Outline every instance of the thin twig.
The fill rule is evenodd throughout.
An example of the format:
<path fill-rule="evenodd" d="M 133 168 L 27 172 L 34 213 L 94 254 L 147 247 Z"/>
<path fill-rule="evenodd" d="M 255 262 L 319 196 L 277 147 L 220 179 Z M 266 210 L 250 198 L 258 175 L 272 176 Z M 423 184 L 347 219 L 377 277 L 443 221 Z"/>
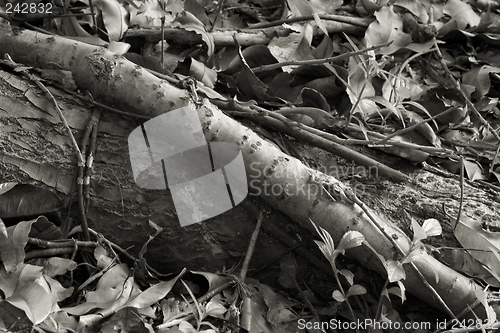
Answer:
<path fill-rule="evenodd" d="M 105 238 L 106 242 L 112 247 L 116 250 L 124 255 L 129 259 L 134 262 L 138 260 L 124 249 L 118 245 L 112 242 Z M 148 269 L 150 271 L 157 276 L 162 277 L 169 276 L 172 274 L 164 274 L 160 273 L 153 268 L 148 264 L 146 262 L 146 266 Z M 98 237 L 102 237 L 97 232 L 90 228 L 89 227 L 89 232 L 94 236 L 100 238 Z M 71 231 L 74 232 L 81 231 L 81 228 L 76 227 Z"/>
<path fill-rule="evenodd" d="M 490 175 L 493 171 L 494 165 L 496 164 L 495 162 L 500 152 L 500 144 L 496 146 L 498 147 L 497 148 L 495 154 L 492 159 L 492 161 L 490 165 L 489 171 Z"/>
<path fill-rule="evenodd" d="M 58 256 L 66 254 L 72 254 L 74 251 L 74 247 L 65 247 L 61 248 L 50 248 L 38 250 L 35 250 L 27 252 L 24 259 L 25 261 L 30 260 L 35 258 L 46 257 L 51 257 Z"/>
<path fill-rule="evenodd" d="M 54 82 L 51 82 L 52 85 L 57 88 L 83 101 L 91 104 L 107 111 L 113 112 L 113 113 L 122 115 L 134 118 L 148 120 L 153 118 L 149 116 L 136 114 L 116 109 L 95 101 L 87 97 L 82 96 L 78 93 L 68 90 L 62 86 Z"/>
<path fill-rule="evenodd" d="M 92 34 L 96 34 L 97 32 L 97 28 L 96 15 L 95 10 L 93 4 L 93 0 L 89 0 L 90 14 L 91 16 L 92 14 L 92 26 L 91 30 Z"/>
<path fill-rule="evenodd" d="M 287 61 L 279 63 L 272 64 L 259 66 L 251 69 L 255 73 L 273 70 L 287 66 L 312 65 L 316 65 L 338 61 L 354 56 L 364 54 L 369 51 L 370 51 L 386 47 L 392 44 L 392 41 L 366 48 L 362 50 L 353 52 L 348 52 L 337 56 L 319 59 L 308 60 L 298 61 Z"/>
<path fill-rule="evenodd" d="M 95 157 L 96 151 L 97 141 L 98 127 L 99 121 L 101 114 L 101 110 L 98 108 L 96 108 L 91 116 L 92 126 L 92 133 L 90 138 L 89 151 L 87 160 L 87 164 L 85 172 L 84 183 L 84 196 L 86 205 L 85 208 L 85 212 L 87 213 L 89 208 L 90 202 L 90 181 L 93 169 L 93 162 Z"/>
<path fill-rule="evenodd" d="M 216 11 L 216 15 L 212 24 L 208 30 L 209 33 L 211 33 L 215 27 L 217 21 L 222 11 L 222 10 L 225 0 L 219 0 L 219 2 L 218 7 Z"/>
<path fill-rule="evenodd" d="M 414 270 L 417 274 L 420 279 L 424 284 L 431 292 L 433 295 L 439 302 L 450 316 L 456 320 L 457 320 L 457 318 L 439 294 L 428 282 L 425 277 L 420 271 L 413 261 L 409 263 Z"/>
<path fill-rule="evenodd" d="M 74 246 L 81 247 L 93 247 L 97 246 L 97 243 L 92 241 L 80 241 L 71 239 L 67 240 L 49 241 L 36 238 L 29 237 L 27 242 L 29 244 L 44 248 L 55 248 L 76 247 Z"/>
<path fill-rule="evenodd" d="M 341 15 L 332 15 L 318 14 L 319 18 L 323 20 L 340 22 L 342 23 L 346 23 L 362 27 L 367 27 L 375 20 L 371 19 L 366 19 L 354 17 L 350 17 Z M 259 29 L 272 27 L 277 26 L 284 24 L 288 24 L 297 22 L 308 21 L 314 21 L 314 15 L 307 15 L 309 16 L 296 17 L 269 22 L 256 24 L 249 26 L 249 29 Z"/>
<path fill-rule="evenodd" d="M 68 14 L 48 15 L 43 15 L 35 17 L 21 18 L 14 18 L 18 21 L 27 22 L 42 19 L 62 18 L 65 17 L 74 17 L 96 15 L 96 13 L 76 13 L 74 14 Z"/>
<path fill-rule="evenodd" d="M 463 205 L 464 191 L 464 165 L 463 158 L 461 155 L 460 160 L 460 201 L 459 208 L 454 229 L 454 233 L 461 219 L 461 214 Z"/>
<path fill-rule="evenodd" d="M 262 223 L 263 217 L 263 213 L 264 212 L 260 211 L 257 221 L 257 223 L 253 233 L 252 234 L 248 247 L 242 267 L 242 269 L 240 275 L 240 281 L 242 284 L 245 280 L 247 273 L 250 261 L 254 251 L 256 243 Z"/>
<path fill-rule="evenodd" d="M 349 160 L 352 160 L 361 165 L 369 167 L 374 166 L 382 173 L 389 178 L 397 182 L 410 181 L 409 177 L 398 171 L 386 166 L 381 163 L 343 146 L 345 139 L 341 139 L 332 134 L 321 131 L 289 120 L 283 117 L 285 121 L 270 116 L 281 116 L 270 111 L 267 112 L 269 116 L 247 108 L 242 106 L 234 105 L 226 105 L 221 101 L 215 101 L 213 102 L 222 108 L 245 110 L 250 111 L 225 111 L 234 116 L 240 116 L 251 119 L 260 124 L 280 131 L 285 134 L 307 142 L 324 150 L 329 151 Z M 370 141 L 360 140 L 362 144 L 370 144 Z M 293 124 L 297 124 L 295 128 Z"/>
<path fill-rule="evenodd" d="M 85 171 L 86 163 L 85 158 L 83 162 L 83 163 L 78 162 L 77 180 L 76 178 L 77 190 L 77 195 L 78 211 L 80 218 L 80 223 L 82 227 L 84 238 L 84 240 L 89 241 L 90 239 L 90 235 L 88 229 L 88 227 L 85 210 L 85 206 L 83 189 L 84 185 L 84 175 Z M 81 149 L 82 154 L 84 158 L 86 157 L 87 146 L 92 130 L 93 125 L 92 122 L 92 115 L 87 124 L 84 132 L 82 136 Z"/>
<path fill-rule="evenodd" d="M 300 287 L 296 280 L 295 276 L 289 273 L 288 273 L 290 280 L 291 278 L 292 283 L 297 290 L 299 295 L 303 295 L 302 296 L 306 303 L 309 309 L 313 315 L 315 320 L 319 323 L 321 322 L 319 316 L 319 315 L 315 308 L 312 304 L 307 295 L 303 291 Z"/>
<path fill-rule="evenodd" d="M 408 132 L 411 131 L 416 128 L 437 118 L 444 115 L 456 110 L 456 108 L 451 107 L 446 110 L 429 118 L 419 122 L 418 123 L 406 128 L 402 129 L 391 134 L 387 136 L 383 139 L 379 141 L 376 141 L 375 144 L 383 144 L 394 137 Z"/>

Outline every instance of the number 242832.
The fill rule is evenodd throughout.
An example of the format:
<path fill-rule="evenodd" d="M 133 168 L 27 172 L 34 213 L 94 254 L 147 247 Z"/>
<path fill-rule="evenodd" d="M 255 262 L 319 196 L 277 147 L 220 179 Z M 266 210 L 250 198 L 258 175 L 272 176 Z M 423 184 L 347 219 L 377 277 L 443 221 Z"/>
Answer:
<path fill-rule="evenodd" d="M 20 3 L 15 4 L 7 3 L 6 6 L 6 14 L 19 14 L 17 13 L 26 14 L 33 14 L 37 13 L 42 14 L 52 14 L 52 3 L 37 3 L 39 4 L 31 3 L 24 3 L 20 4 Z"/>

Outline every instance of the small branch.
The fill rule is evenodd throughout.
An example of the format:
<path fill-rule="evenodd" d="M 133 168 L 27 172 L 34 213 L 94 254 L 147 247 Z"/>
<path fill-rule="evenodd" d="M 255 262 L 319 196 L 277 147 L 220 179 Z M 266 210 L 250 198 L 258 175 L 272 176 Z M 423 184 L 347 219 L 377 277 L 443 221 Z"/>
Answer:
<path fill-rule="evenodd" d="M 86 164 L 84 159 L 83 163 L 78 163 L 78 168 L 76 181 L 77 187 L 77 193 L 78 211 L 80 218 L 80 223 L 82 227 L 84 238 L 86 241 L 90 241 L 90 235 L 88 229 L 88 225 L 85 212 L 85 206 L 83 189 L 84 185 L 84 176 Z M 82 154 L 85 159 L 86 156 L 87 146 L 89 141 L 92 130 L 93 125 L 91 116 L 89 121 L 88 121 L 84 132 L 82 136 L 81 148 Z"/>
<path fill-rule="evenodd" d="M 92 15 L 92 30 L 91 28 L 92 34 L 96 34 L 97 33 L 97 29 L 96 14 L 94 11 L 95 10 L 93 4 L 93 0 L 89 0 L 89 4 L 90 10 L 91 11 L 90 15 Z"/>
<path fill-rule="evenodd" d="M 240 275 L 240 281 L 242 284 L 245 280 L 247 273 L 250 261 L 254 251 L 260 228 L 262 224 L 263 217 L 263 213 L 264 212 L 260 211 L 255 229 L 251 237 L 245 257 Z"/>
<path fill-rule="evenodd" d="M 458 320 L 454 313 L 451 310 L 444 301 L 437 291 L 429 284 L 424 275 L 423 275 L 415 264 L 415 263 L 411 262 L 410 265 L 417 274 L 426 287 L 431 291 L 434 296 L 443 307 L 450 316 L 456 320 Z"/>
<path fill-rule="evenodd" d="M 380 147 L 388 146 L 396 146 L 406 148 L 414 149 L 431 154 L 438 156 L 456 157 L 458 153 L 446 148 L 441 148 L 430 146 L 423 146 L 416 144 L 408 142 L 400 141 L 393 141 L 391 140 Z M 366 131 L 369 137 L 374 138 L 370 140 L 346 139 L 344 144 L 374 145 L 373 146 L 377 145 L 375 139 L 384 139 L 386 135 L 376 132 L 370 131 Z M 365 133 L 359 128 L 352 124 L 351 123 L 348 127 L 349 130 L 360 133 L 362 136 Z"/>
<path fill-rule="evenodd" d="M 98 127 L 99 121 L 101 114 L 101 110 L 98 108 L 96 108 L 91 116 L 92 133 L 90 138 L 89 151 L 87 162 L 87 166 L 85 171 L 84 184 L 84 196 L 86 205 L 85 208 L 85 213 L 88 211 L 90 203 L 90 182 L 93 169 L 93 163 L 96 152 L 97 141 Z"/>
<path fill-rule="evenodd" d="M 106 241 L 110 246 L 111 247 L 124 255 L 129 259 L 135 262 L 139 259 L 137 259 L 126 251 L 126 250 L 122 248 L 118 245 L 112 242 L 105 238 L 101 235 L 95 231 L 93 229 L 89 228 L 89 233 L 96 237 L 100 237 Z M 159 277 L 165 276 L 169 276 L 172 274 L 164 274 L 160 273 L 153 268 L 148 264 L 146 262 L 146 266 L 148 270 L 154 274 Z M 77 229 L 79 228 L 74 228 L 73 231 L 82 231 Z"/>
<path fill-rule="evenodd" d="M 72 17 L 88 16 L 92 15 L 94 16 L 97 14 L 95 13 L 77 13 L 73 14 L 68 14 L 48 15 L 41 15 L 36 17 L 24 18 L 14 18 L 16 21 L 27 22 L 42 19 L 50 19 L 55 18 Z"/>
<path fill-rule="evenodd" d="M 368 217 L 375 227 L 390 241 L 393 246 L 394 250 L 404 257 L 406 253 L 399 245 L 392 236 L 388 234 L 385 228 L 380 225 L 380 224 L 371 212 L 369 208 L 356 196 L 355 192 L 350 189 L 351 188 L 346 188 L 345 195 L 346 193 L 347 198 L 359 206 Z"/>
<path fill-rule="evenodd" d="M 456 108 L 450 107 L 449 109 L 442 112 L 434 116 L 424 120 L 418 123 L 404 129 L 402 129 L 391 134 L 387 136 L 383 139 L 379 141 L 376 142 L 376 144 L 383 144 L 394 137 L 411 131 L 416 128 L 437 118 L 444 115 L 449 113 L 452 111 L 456 111 Z"/>
<path fill-rule="evenodd" d="M 298 61 L 287 61 L 279 63 L 267 65 L 263 65 L 258 67 L 252 68 L 252 72 L 256 73 L 273 70 L 279 68 L 286 66 L 312 65 L 316 65 L 338 61 L 354 56 L 365 54 L 366 52 L 386 47 L 392 44 L 392 41 L 376 45 L 362 50 L 351 52 L 345 53 L 337 56 L 319 59 L 308 60 Z"/>
<path fill-rule="evenodd" d="M 464 190 L 464 165 L 463 158 L 461 155 L 460 160 L 460 203 L 455 225 L 453 229 L 454 233 L 459 223 L 461 218 L 461 214 L 463 206 Z"/>
<path fill-rule="evenodd" d="M 49 241 L 36 238 L 28 237 L 28 244 L 35 245 L 39 247 L 46 248 L 55 248 L 78 247 L 96 247 L 98 243 L 91 241 L 81 241 L 70 239 L 66 240 L 54 241 Z"/>
<path fill-rule="evenodd" d="M 76 92 L 70 91 L 66 89 L 62 86 L 56 83 L 52 82 L 51 83 L 52 85 L 57 88 L 81 100 L 82 101 L 89 103 L 102 109 L 108 111 L 118 114 L 134 118 L 148 120 L 152 118 L 149 116 L 141 115 L 128 112 L 116 109 L 117 108 L 110 107 L 108 106 L 95 101 L 87 97 L 82 96 Z"/>
<path fill-rule="evenodd" d="M 303 290 L 300 287 L 296 280 L 295 276 L 291 275 L 293 274 L 288 273 L 289 277 L 291 280 L 293 285 L 296 289 L 297 290 L 299 295 L 302 295 L 309 309 L 313 315 L 317 323 L 321 323 L 319 316 L 319 315 L 315 308 L 312 304 L 307 295 L 308 294 L 304 294 Z"/>
<path fill-rule="evenodd" d="M 222 11 L 225 0 L 219 0 L 218 9 L 217 7 L 216 14 L 214 20 L 212 24 L 208 30 L 209 33 L 211 33 L 215 27 L 217 21 Z"/>
<path fill-rule="evenodd" d="M 51 248 L 40 250 L 36 250 L 27 252 L 25 256 L 25 261 L 27 261 L 35 258 L 46 257 L 51 257 L 58 256 L 66 254 L 72 254 L 74 251 L 74 247 L 66 247 L 62 248 Z"/>
<path fill-rule="evenodd" d="M 325 20 L 333 21 L 350 24 L 366 28 L 375 20 L 371 19 L 367 19 L 337 15 L 325 15 L 321 14 L 318 15 L 320 19 Z M 313 21 L 315 16 L 311 15 L 309 16 L 296 17 L 292 18 L 279 20 L 271 22 L 262 23 L 256 24 L 249 26 L 249 29 L 259 29 L 272 27 L 279 26 L 283 24 L 288 24 L 297 22 L 308 21 Z"/>
<path fill-rule="evenodd" d="M 262 44 L 266 45 L 271 41 L 273 37 L 285 37 L 290 35 L 291 29 L 281 27 L 275 27 L 259 29 L 225 29 L 215 28 L 212 33 L 216 47 L 233 46 L 233 35 L 236 34 L 241 46 L 245 47 L 253 45 Z M 200 35 L 192 31 L 188 31 L 184 29 L 176 28 L 167 28 L 165 31 L 165 40 L 182 45 L 194 45 L 204 43 Z M 162 38 L 160 29 L 156 28 L 143 28 L 139 29 L 130 29 L 125 33 L 124 37 L 144 37 L 152 43 L 158 43 Z M 349 24 L 331 21 L 325 22 L 327 26 L 327 32 L 332 33 L 344 32 L 350 34 L 363 35 L 366 30 L 365 28 Z"/>
<path fill-rule="evenodd" d="M 275 114 L 282 117 L 288 122 L 284 122 L 280 119 L 274 119 L 274 113 L 269 110 L 268 115 L 251 110 L 249 112 L 247 108 L 235 105 L 223 105 L 223 102 L 212 101 L 223 109 L 229 108 L 243 110 L 247 111 L 225 111 L 229 114 L 235 116 L 241 116 L 252 120 L 263 125 L 295 138 L 303 141 L 327 151 L 331 152 L 347 160 L 351 160 L 360 165 L 368 167 L 374 166 L 382 174 L 393 181 L 400 182 L 410 182 L 409 177 L 398 171 L 384 165 L 379 162 L 352 150 L 342 145 L 343 139 L 338 138 L 332 134 L 323 132 L 289 120 L 281 115 Z M 294 128 L 292 124 L 297 124 Z M 363 140 L 367 145 L 369 143 Z"/>

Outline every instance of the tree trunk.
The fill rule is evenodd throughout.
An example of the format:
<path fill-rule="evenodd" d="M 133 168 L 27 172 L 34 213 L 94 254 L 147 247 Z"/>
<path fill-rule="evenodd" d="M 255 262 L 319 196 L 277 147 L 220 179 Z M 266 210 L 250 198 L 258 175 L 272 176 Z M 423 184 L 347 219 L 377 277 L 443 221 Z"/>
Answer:
<path fill-rule="evenodd" d="M 411 241 L 401 230 L 380 214 L 374 218 L 381 228 L 377 227 L 359 206 L 350 202 L 343 194 L 349 189 L 336 179 L 307 167 L 298 160 L 287 155 L 246 127 L 225 115 L 208 101 L 198 104 L 191 102 L 187 92 L 170 85 L 121 57 L 99 48 L 58 37 L 48 36 L 27 31 L 14 31 L 4 25 L 0 29 L 0 49 L 11 56 L 15 61 L 40 68 L 56 67 L 71 71 L 78 87 L 91 92 L 95 100 L 139 114 L 154 117 L 174 109 L 188 105 L 197 111 L 207 142 L 233 142 L 238 144 L 243 155 L 249 187 L 265 201 L 311 231 L 310 219 L 327 230 L 337 243 L 347 230 L 359 230 L 378 253 L 388 259 L 398 259 L 394 243 L 404 251 L 408 251 Z M 166 269 L 177 268 L 181 263 L 204 264 L 212 258 L 211 264 L 220 268 L 226 257 L 242 255 L 253 220 L 239 206 L 211 220 L 183 228 L 179 226 L 169 191 L 143 190 L 135 184 L 129 163 L 126 138 L 139 123 L 105 113 L 99 127 L 99 142 L 95 170 L 92 179 L 92 207 L 88 215 L 96 229 L 119 240 L 126 247 L 139 235 L 146 238 L 145 224 L 148 218 L 166 229 L 149 249 L 151 257 L 167 252 L 161 259 L 162 264 L 171 265 Z M 2 137 L 2 170 L 4 174 L 18 175 L 17 181 L 29 182 L 38 181 L 54 188 L 64 195 L 69 195 L 75 160 L 56 114 L 25 105 L 23 94 L 25 90 L 22 86 L 16 96 L 2 95 L 2 106 L 7 115 L 1 118 L 13 131 Z M 415 262 L 415 268 L 405 264 L 407 278 L 403 281 L 409 292 L 441 310 L 450 311 L 457 316 L 473 308 L 474 313 L 484 318 L 485 312 L 478 298 L 483 289 L 471 279 L 457 273 L 427 254 L 422 254 L 425 261 Z M 58 99 L 71 126 L 79 132 L 84 128 L 89 112 L 83 107 L 72 107 L 63 100 L 67 97 L 62 95 Z M 347 252 L 363 264 L 385 276 L 385 271 L 375 254 L 368 247 L 362 246 Z M 255 258 L 269 255 L 264 249 Z M 227 250 L 227 246 L 238 248 L 241 252 Z M 272 240 L 261 238 L 261 242 L 267 245 Z M 323 189 L 330 185 L 332 195 Z M 40 152 L 32 148 L 38 144 Z M 5 107 L 9 103 L 15 107 Z"/>

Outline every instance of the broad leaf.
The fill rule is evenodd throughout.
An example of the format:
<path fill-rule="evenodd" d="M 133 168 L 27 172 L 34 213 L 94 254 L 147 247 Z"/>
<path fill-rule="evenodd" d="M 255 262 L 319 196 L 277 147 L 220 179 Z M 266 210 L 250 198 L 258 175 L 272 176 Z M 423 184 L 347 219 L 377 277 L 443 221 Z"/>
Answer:
<path fill-rule="evenodd" d="M 490 66 L 486 65 L 482 65 L 484 66 L 474 68 L 465 73 L 463 76 L 462 83 L 470 85 L 475 87 L 475 91 L 472 93 L 472 97 L 479 100 L 490 91 L 491 83 L 489 73 L 500 73 L 500 68 Z"/>
<path fill-rule="evenodd" d="M 116 0 L 96 0 L 95 5 L 102 11 L 102 18 L 106 29 L 108 33 L 108 37 L 110 41 L 117 42 L 121 40 L 123 35 L 128 28 L 127 16 L 128 14 L 124 7 Z"/>
<path fill-rule="evenodd" d="M 472 181 L 476 180 L 480 179 L 478 180 L 486 179 L 484 172 L 481 166 L 477 161 L 472 161 L 463 159 L 463 163 L 467 173 L 468 179 Z"/>
<path fill-rule="evenodd" d="M 339 270 L 339 273 L 343 275 L 351 286 L 354 284 L 354 275 L 351 271 L 346 269 L 341 269 L 343 270 Z"/>
<path fill-rule="evenodd" d="M 389 281 L 392 282 L 399 281 L 406 278 L 406 274 L 402 264 L 399 261 L 389 260 L 388 259 L 386 268 L 387 270 Z"/>
<path fill-rule="evenodd" d="M 132 300 L 125 305 L 129 307 L 142 308 L 151 305 L 156 302 L 164 298 L 170 291 L 180 276 L 184 274 L 185 270 L 182 270 L 176 277 L 171 280 L 164 282 L 159 283 L 152 286 L 145 290 Z"/>
<path fill-rule="evenodd" d="M 500 272 L 500 261 L 491 251 L 500 251 L 500 233 L 487 231 L 482 228 L 480 221 L 468 217 L 462 214 L 459 221 L 454 227 L 455 236 L 464 249 L 465 247 L 473 257 L 487 266 L 494 272 Z M 451 218 L 452 226 L 456 221 L 456 217 Z"/>
<path fill-rule="evenodd" d="M 341 252 L 342 253 L 344 253 L 346 249 L 351 249 L 349 248 L 357 247 L 361 245 L 365 239 L 363 235 L 359 231 L 350 231 L 346 232 L 342 237 L 338 245 L 337 250 Z"/>
<path fill-rule="evenodd" d="M 335 290 L 332 294 L 332 296 L 336 301 L 342 303 L 340 302 L 344 302 L 346 298 L 344 296 L 339 290 Z"/>
<path fill-rule="evenodd" d="M 463 30 L 468 27 L 474 27 L 478 25 L 480 21 L 480 17 L 474 11 L 468 3 L 458 0 L 448 0 L 446 4 L 443 9 L 443 12 L 451 17 L 451 21 L 457 21 L 458 29 Z"/>
<path fill-rule="evenodd" d="M 418 223 L 415 219 L 412 218 L 411 221 L 412 227 L 414 234 L 413 239 L 413 243 L 415 244 L 420 241 L 428 237 L 427 233 L 424 230 Z"/>
<path fill-rule="evenodd" d="M 1 195 L 7 192 L 16 186 L 19 183 L 13 182 L 6 182 L 8 183 L 4 183 L 0 184 L 0 195 Z"/>
<path fill-rule="evenodd" d="M 31 225 L 37 220 L 27 221 L 19 222 L 17 225 L 7 228 L 8 238 L 2 232 L 0 235 L 0 253 L 3 264 L 8 273 L 13 272 L 18 268 L 16 267 L 24 262 L 25 254 L 24 247 L 27 245 L 28 235 L 31 229 Z"/>
<path fill-rule="evenodd" d="M 412 42 L 411 37 L 409 34 L 403 32 L 403 22 L 401 16 L 393 12 L 393 6 L 385 6 L 374 14 L 377 20 L 370 24 L 366 31 L 364 41 L 368 47 L 392 41 L 393 43 L 389 46 L 376 50 L 375 53 L 380 54 L 391 54 L 408 45 Z"/>
<path fill-rule="evenodd" d="M 362 295 L 367 293 L 366 287 L 365 289 L 363 286 L 356 284 L 352 286 L 351 286 L 347 292 L 346 294 L 346 298 L 351 297 L 349 296 Z"/>
<path fill-rule="evenodd" d="M 495 275 L 490 272 L 485 268 L 483 264 L 470 255 L 468 251 L 462 248 L 444 248 L 440 250 L 442 256 L 442 260 L 451 268 L 458 271 L 466 274 L 475 278 L 481 279 L 491 285 L 495 287 L 500 287 L 500 279 L 496 278 Z"/>
<path fill-rule="evenodd" d="M 426 232 L 427 236 L 438 236 L 442 234 L 442 228 L 438 220 L 436 219 L 428 219 L 426 220 L 425 220 L 422 226 L 422 229 Z"/>

